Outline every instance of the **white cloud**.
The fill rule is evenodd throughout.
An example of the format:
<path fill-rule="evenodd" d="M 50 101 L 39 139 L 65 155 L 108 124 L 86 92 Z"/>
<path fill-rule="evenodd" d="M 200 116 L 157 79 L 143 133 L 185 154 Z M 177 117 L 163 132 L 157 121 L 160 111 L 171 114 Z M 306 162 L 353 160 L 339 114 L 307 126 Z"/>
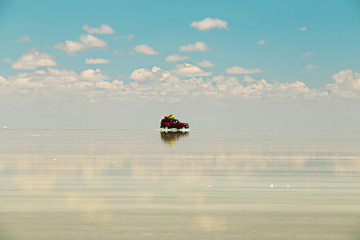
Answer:
<path fill-rule="evenodd" d="M 153 80 L 157 80 L 161 81 L 165 79 L 170 76 L 170 73 L 159 68 L 154 66 L 151 70 L 146 68 L 144 68 L 138 69 L 132 72 L 130 76 L 130 79 L 138 81 Z"/>
<path fill-rule="evenodd" d="M 20 38 L 15 40 L 15 42 L 17 42 L 22 43 L 30 41 L 30 37 L 26 34 Z"/>
<path fill-rule="evenodd" d="M 101 48 L 105 48 L 107 45 L 105 41 L 94 36 L 90 34 L 86 35 L 81 35 L 80 40 L 85 46 L 89 48 L 96 47 Z"/>
<path fill-rule="evenodd" d="M 140 44 L 142 45 L 138 45 L 133 48 L 136 52 L 145 54 L 146 55 L 158 55 L 158 52 L 157 52 L 152 48 L 149 46 L 145 44 Z"/>
<path fill-rule="evenodd" d="M 306 31 L 307 29 L 308 28 L 304 26 L 298 29 L 301 31 Z"/>
<path fill-rule="evenodd" d="M 190 58 L 188 56 L 172 55 L 171 55 L 167 57 L 166 58 L 165 60 L 169 62 L 182 61 Z"/>
<path fill-rule="evenodd" d="M 190 44 L 185 46 L 181 46 L 180 49 L 181 52 L 185 52 L 200 51 L 208 51 L 209 49 L 209 47 L 203 42 L 199 42 L 199 41 L 194 44 Z"/>
<path fill-rule="evenodd" d="M 108 77 L 99 69 L 87 69 L 79 74 L 74 71 L 62 70 L 48 68 L 47 71 L 43 70 L 38 70 L 31 73 L 25 72 L 8 78 L 4 84 L 0 84 L 0 92 L 9 96 L 15 96 L 19 99 L 27 101 L 34 99 L 41 99 L 47 102 L 64 102 L 64 101 L 73 103 L 86 101 L 90 102 L 94 101 L 98 97 L 103 99 L 110 95 L 107 91 L 98 92 L 102 89 L 109 90 L 118 90 L 123 87 L 123 82 L 118 80 L 108 81 Z"/>
<path fill-rule="evenodd" d="M 262 45 L 266 43 L 266 41 L 265 40 L 261 40 L 257 42 L 259 43 L 257 44 Z"/>
<path fill-rule="evenodd" d="M 275 82 L 271 83 L 263 79 L 259 80 L 251 79 L 246 79 L 248 80 L 246 85 L 238 84 L 232 82 L 232 87 L 228 90 L 233 96 L 238 97 L 252 99 L 254 98 L 259 99 L 278 99 L 276 100 L 285 99 L 317 99 L 328 98 L 328 94 L 327 92 L 315 89 L 311 89 L 307 87 L 305 83 L 299 81 L 287 83 L 283 83 Z M 229 84 L 226 85 L 229 86 Z"/>
<path fill-rule="evenodd" d="M 216 88 L 216 97 L 219 98 L 229 99 L 233 100 L 238 99 L 263 99 L 270 100 L 272 99 L 277 101 L 281 100 L 296 99 L 328 99 L 328 93 L 324 91 L 307 87 L 305 83 L 299 81 L 287 83 L 280 83 L 275 81 L 269 82 L 264 79 L 256 80 L 248 76 L 245 76 L 244 79 L 245 84 L 240 83 L 238 79 L 232 76 L 228 77 L 222 76 L 214 76 L 210 81 Z"/>
<path fill-rule="evenodd" d="M 88 35 L 81 35 L 80 38 L 80 42 L 73 41 L 67 40 L 63 43 L 60 43 L 54 46 L 54 48 L 66 51 L 68 55 L 72 55 L 79 51 L 81 51 L 97 47 L 100 48 L 105 48 L 107 45 L 105 41 L 94 36 L 90 34 L 86 34 Z"/>
<path fill-rule="evenodd" d="M 39 70 L 30 73 L 26 72 L 7 77 L 0 77 L 0 92 L 2 96 L 12 96 L 20 100 L 32 101 L 31 100 L 51 102 L 65 101 L 70 103 L 107 101 L 114 102 L 142 102 L 146 101 L 165 102 L 178 102 L 186 100 L 192 102 L 197 99 L 210 100 L 212 104 L 221 104 L 228 100 L 232 102 L 242 99 L 262 99 L 268 101 L 273 100 L 279 102 L 293 99 L 300 100 L 316 99 L 328 101 L 329 97 L 334 96 L 338 98 L 360 98 L 360 74 L 354 73 L 350 70 L 343 71 L 334 76 L 334 83 L 327 85 L 327 91 L 321 89 L 310 88 L 304 83 L 299 81 L 284 83 L 262 79 L 258 80 L 247 76 L 241 82 L 236 76 L 217 76 L 209 77 L 212 73 L 207 73 L 198 67 L 190 64 L 179 64 L 175 70 L 169 72 L 156 67 L 149 69 L 144 68 L 135 70 L 130 76 L 133 81 L 127 82 L 111 79 L 99 69 L 87 69 L 79 74 L 74 71 L 53 69 Z M 332 93 L 329 96 L 328 91 Z"/>
<path fill-rule="evenodd" d="M 124 84 L 124 82 L 123 81 L 115 80 L 111 82 L 107 81 L 100 81 L 95 84 L 95 87 L 108 90 L 115 90 L 121 88 L 123 88 Z"/>
<path fill-rule="evenodd" d="M 87 31 L 88 33 L 95 34 L 113 34 L 114 32 L 114 30 L 109 26 L 105 24 L 101 24 L 99 28 L 89 28 L 89 26 L 88 25 L 84 25 L 83 28 L 83 30 Z"/>
<path fill-rule="evenodd" d="M 38 76 L 33 78 L 39 78 L 39 79 L 43 78 L 45 79 L 47 84 L 53 84 L 55 85 L 67 83 L 73 83 L 79 81 L 79 76 L 75 71 L 71 70 L 64 70 L 66 69 L 60 70 L 52 68 L 47 68 L 47 72 L 42 70 L 41 71 L 37 71 L 34 73 Z"/>
<path fill-rule="evenodd" d="M 8 83 L 5 77 L 4 77 L 0 75 L 0 84 L 8 84 Z"/>
<path fill-rule="evenodd" d="M 138 81 L 143 81 L 147 79 L 151 79 L 153 75 L 153 72 L 150 70 L 146 68 L 140 68 L 142 69 L 138 69 L 132 72 L 130 76 L 130 79 Z"/>
<path fill-rule="evenodd" d="M 71 71 L 65 70 L 60 70 L 52 68 L 48 68 L 47 71 L 43 70 L 37 70 L 31 73 L 21 73 L 15 76 L 11 76 L 10 79 L 12 83 L 18 83 L 12 86 L 15 87 L 38 87 L 40 86 L 54 89 L 56 91 L 67 88 L 71 84 L 81 81 L 80 77 L 75 71 L 69 70 Z"/>
<path fill-rule="evenodd" d="M 256 81 L 255 79 L 247 75 L 245 75 L 243 79 L 243 81 L 249 84 L 252 83 Z"/>
<path fill-rule="evenodd" d="M 306 58 L 306 56 L 315 55 L 315 53 L 311 52 L 307 52 L 302 54 L 301 55 L 301 56 L 305 56 Z"/>
<path fill-rule="evenodd" d="M 37 82 L 33 81 L 32 82 L 30 78 L 22 77 L 17 77 L 13 83 L 13 87 L 14 86 L 17 88 L 43 88 L 44 86 L 45 85 L 41 82 Z"/>
<path fill-rule="evenodd" d="M 315 69 L 320 67 L 313 65 L 312 65 L 310 64 L 305 67 L 308 69 Z"/>
<path fill-rule="evenodd" d="M 203 60 L 202 62 L 198 62 L 197 65 L 204 68 L 215 67 L 215 65 L 211 62 L 207 60 Z"/>
<path fill-rule="evenodd" d="M 106 64 L 110 63 L 110 61 L 106 59 L 98 58 L 99 59 L 90 58 L 86 58 L 85 63 L 88 64 Z"/>
<path fill-rule="evenodd" d="M 238 79 L 235 77 L 213 76 L 212 80 L 215 84 L 218 91 L 223 92 L 227 90 L 232 90 L 239 87 L 243 88 L 243 85 L 239 83 Z"/>
<path fill-rule="evenodd" d="M 179 77 L 194 77 L 205 76 L 209 76 L 213 74 L 210 72 L 205 72 L 204 70 L 197 66 L 190 64 L 184 63 L 176 66 L 176 69 L 171 71 L 172 74 Z"/>
<path fill-rule="evenodd" d="M 83 80 L 92 81 L 94 82 L 99 81 L 103 81 L 109 79 L 108 76 L 104 75 L 100 69 L 89 69 L 82 71 L 80 75 Z"/>
<path fill-rule="evenodd" d="M 20 70 L 31 70 L 35 69 L 39 67 L 52 66 L 56 66 L 57 62 L 53 59 L 55 57 L 51 55 L 46 53 L 39 53 L 36 49 L 32 48 L 29 52 L 23 54 L 23 55 L 13 62 L 12 67 L 13 69 Z"/>
<path fill-rule="evenodd" d="M 63 43 L 60 43 L 54 46 L 54 48 L 66 51 L 68 53 L 66 54 L 72 55 L 76 53 L 77 51 L 81 51 L 87 49 L 86 45 L 82 44 L 84 43 L 74 41 L 67 40 Z"/>
<path fill-rule="evenodd" d="M 344 70 L 334 74 L 332 78 L 333 78 L 334 82 L 326 85 L 325 89 L 326 89 L 330 90 L 331 94 L 337 97 L 344 98 L 360 98 L 360 73 L 353 72 L 352 70 L 348 69 L 349 70 Z"/>
<path fill-rule="evenodd" d="M 248 69 L 237 66 L 232 66 L 234 67 L 228 68 L 224 71 L 229 74 L 245 74 L 249 75 L 251 74 L 258 73 L 262 72 L 262 70 L 258 68 L 252 69 Z"/>
<path fill-rule="evenodd" d="M 225 21 L 221 20 L 217 18 L 206 18 L 200 21 L 195 21 L 190 24 L 190 26 L 197 29 L 201 31 L 207 31 L 213 28 L 224 29 L 228 30 L 228 23 Z"/>

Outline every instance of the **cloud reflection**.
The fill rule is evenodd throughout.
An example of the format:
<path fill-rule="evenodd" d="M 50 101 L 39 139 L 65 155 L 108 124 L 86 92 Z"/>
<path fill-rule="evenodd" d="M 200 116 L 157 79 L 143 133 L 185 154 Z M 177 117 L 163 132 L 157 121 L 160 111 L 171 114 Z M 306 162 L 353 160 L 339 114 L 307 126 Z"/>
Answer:
<path fill-rule="evenodd" d="M 204 231 L 225 231 L 227 227 L 227 221 L 226 217 L 218 217 L 206 215 L 200 215 L 193 218 L 193 224 L 194 228 L 200 229 Z"/>
<path fill-rule="evenodd" d="M 105 135 L 100 141 L 86 137 L 81 132 L 53 140 L 48 137 L 43 141 L 27 139 L 17 146 L 2 149 L 0 161 L 3 189 L 14 190 L 29 197 L 56 196 L 56 201 L 49 202 L 49 206 L 80 211 L 86 213 L 103 211 L 110 203 L 117 208 L 134 204 L 154 204 L 164 201 L 164 197 L 168 195 L 172 202 L 195 206 L 204 206 L 212 200 L 217 191 L 253 189 L 282 189 L 289 191 L 296 185 L 311 182 L 339 181 L 338 176 L 346 179 L 360 176 L 360 155 L 354 150 L 345 153 L 331 144 L 301 144 L 297 142 L 251 141 L 235 142 L 233 135 L 225 136 L 225 140 L 217 141 L 217 144 L 210 144 L 214 139 L 208 138 L 195 145 L 192 141 L 184 141 L 175 148 L 168 148 L 167 145 L 172 146 L 181 139 L 189 136 L 189 132 L 161 132 L 159 140 L 156 132 L 148 132 L 152 139 L 140 141 L 145 134 L 131 138 L 135 133 Z M 226 228 L 226 219 L 201 214 L 192 221 L 202 230 L 215 229 L 222 230 Z M 336 185 L 329 182 L 329 186 Z"/>

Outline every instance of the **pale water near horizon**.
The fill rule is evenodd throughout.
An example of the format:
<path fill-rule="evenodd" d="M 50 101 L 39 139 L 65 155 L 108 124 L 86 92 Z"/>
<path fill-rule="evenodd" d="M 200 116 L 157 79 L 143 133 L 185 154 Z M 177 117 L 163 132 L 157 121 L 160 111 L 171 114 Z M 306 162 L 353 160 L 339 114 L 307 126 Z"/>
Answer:
<path fill-rule="evenodd" d="M 188 133 L 164 133 L 157 131 L 129 131 L 111 130 L 107 131 L 43 130 L 0 130 L 0 240 L 127 239 L 325 239 L 360 240 L 360 132 L 351 130 L 195 130 Z"/>

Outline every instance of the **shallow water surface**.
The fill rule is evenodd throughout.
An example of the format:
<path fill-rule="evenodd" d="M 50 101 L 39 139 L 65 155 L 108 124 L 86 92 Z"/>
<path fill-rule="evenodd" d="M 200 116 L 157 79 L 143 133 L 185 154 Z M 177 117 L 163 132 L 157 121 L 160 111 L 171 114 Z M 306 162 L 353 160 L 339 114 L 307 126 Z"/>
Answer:
<path fill-rule="evenodd" d="M 187 133 L 150 131 L 100 130 L 7 130 L 0 130 L 0 240 L 91 239 L 274 239 L 360 239 L 360 138 L 360 132 L 347 130 L 196 130 Z"/>

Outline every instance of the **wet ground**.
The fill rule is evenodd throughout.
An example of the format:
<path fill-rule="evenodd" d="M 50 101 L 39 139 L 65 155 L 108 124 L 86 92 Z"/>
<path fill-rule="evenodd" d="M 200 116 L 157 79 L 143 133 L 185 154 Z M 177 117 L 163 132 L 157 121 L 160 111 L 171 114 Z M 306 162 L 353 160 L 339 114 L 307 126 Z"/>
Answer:
<path fill-rule="evenodd" d="M 111 130 L 15 130 L 0 130 L 0 240 L 91 239 L 277 239 L 348 239 L 355 240 L 360 238 L 360 132 L 348 130 L 197 130 L 183 133 L 176 132 Z"/>

